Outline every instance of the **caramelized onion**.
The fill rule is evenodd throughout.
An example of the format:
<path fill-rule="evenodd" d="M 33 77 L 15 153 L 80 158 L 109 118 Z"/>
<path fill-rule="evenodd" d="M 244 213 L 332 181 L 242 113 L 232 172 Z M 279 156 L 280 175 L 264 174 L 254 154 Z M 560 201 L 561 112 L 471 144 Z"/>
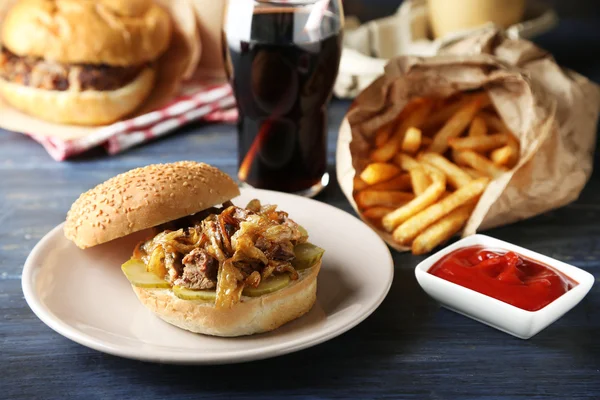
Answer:
<path fill-rule="evenodd" d="M 244 283 L 246 286 L 250 286 L 255 288 L 258 287 L 261 281 L 261 275 L 259 271 L 254 271 L 245 279 Z"/>
<path fill-rule="evenodd" d="M 230 308 L 234 305 L 239 302 L 244 286 L 243 281 L 244 277 L 240 270 L 234 266 L 232 261 L 229 259 L 224 262 L 220 265 L 217 281 L 216 300 L 215 304 L 216 308 Z"/>

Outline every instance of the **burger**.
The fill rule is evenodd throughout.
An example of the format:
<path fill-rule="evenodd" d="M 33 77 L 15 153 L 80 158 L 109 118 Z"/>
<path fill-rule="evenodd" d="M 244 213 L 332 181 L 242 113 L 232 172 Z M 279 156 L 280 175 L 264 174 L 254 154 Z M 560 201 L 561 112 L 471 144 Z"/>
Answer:
<path fill-rule="evenodd" d="M 275 205 L 263 204 L 256 198 L 243 207 L 232 204 L 231 199 L 239 195 L 239 188 L 228 175 L 210 165 L 188 161 L 138 168 L 112 178 L 80 196 L 68 213 L 64 229 L 67 238 L 83 249 L 98 245 L 146 229 L 147 236 L 133 248 L 131 258 L 121 266 L 140 302 L 165 321 L 183 329 L 202 334 L 231 337 L 271 331 L 311 310 L 316 298 L 317 279 L 324 250 L 308 242 L 308 232 Z"/>
<path fill-rule="evenodd" d="M 12 6 L 7 13 L 1 27 L 0 38 L 0 93 L 5 100 L 19 110 L 43 119 L 58 123 L 86 125 L 97 125 L 111 123 L 132 112 L 142 103 L 152 90 L 155 79 L 155 61 L 166 49 L 170 41 L 171 31 L 171 21 L 167 12 L 149 0 L 102 0 L 98 1 L 66 0 L 21 0 Z"/>

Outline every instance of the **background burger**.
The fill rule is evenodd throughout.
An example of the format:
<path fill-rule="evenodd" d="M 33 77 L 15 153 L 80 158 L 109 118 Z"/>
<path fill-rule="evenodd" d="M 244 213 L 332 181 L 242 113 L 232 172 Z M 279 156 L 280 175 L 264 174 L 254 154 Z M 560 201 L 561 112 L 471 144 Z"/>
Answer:
<path fill-rule="evenodd" d="M 165 51 L 169 43 L 172 29 L 169 14 L 150 0 L 109 0 L 91 1 L 69 0 L 20 0 L 7 12 L 1 28 L 0 73 L 0 93 L 8 103 L 25 112 L 53 122 L 70 124 L 97 125 L 113 122 L 135 110 L 144 100 L 153 88 L 155 77 L 154 61 Z"/>
<path fill-rule="evenodd" d="M 207 164 L 191 162 L 179 162 L 139 168 L 117 176 L 81 195 L 69 211 L 64 229 L 66 237 L 83 249 L 149 228 L 154 228 L 133 250 L 132 258 L 123 265 L 122 269 L 141 302 L 165 321 L 189 331 L 220 336 L 241 336 L 272 330 L 308 312 L 314 304 L 323 250 L 308 242 L 308 233 L 275 205 L 264 205 L 254 199 L 245 207 L 234 206 L 229 200 L 239 195 L 238 187 L 228 175 Z"/>

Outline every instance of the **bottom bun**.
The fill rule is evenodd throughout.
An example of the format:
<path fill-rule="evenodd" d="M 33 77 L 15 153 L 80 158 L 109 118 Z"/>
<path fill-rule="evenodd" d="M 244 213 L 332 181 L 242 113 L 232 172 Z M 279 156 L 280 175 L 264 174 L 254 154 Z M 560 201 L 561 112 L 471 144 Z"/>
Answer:
<path fill-rule="evenodd" d="M 299 279 L 291 283 L 285 288 L 269 294 L 258 297 L 249 297 L 243 296 L 241 302 L 228 309 L 216 309 L 214 304 L 201 301 L 180 299 L 174 295 L 171 289 L 149 289 L 132 286 L 141 303 L 165 321 L 180 328 L 197 333 L 216 336 L 231 337 L 249 335 L 274 330 L 284 324 L 300 317 L 311 309 L 316 300 L 317 276 L 321 266 L 320 262 L 308 270 L 301 271 Z"/>
<path fill-rule="evenodd" d="M 135 79 L 126 85 L 115 90 L 105 91 L 88 90 L 84 91 L 65 91 L 47 90 L 25 86 L 0 79 L 0 93 L 5 101 L 21 111 L 48 121 L 57 123 L 83 125 L 101 125 L 114 122 L 135 110 L 148 96 L 154 85 L 155 73 L 153 69 L 148 67 L 141 71 Z"/>

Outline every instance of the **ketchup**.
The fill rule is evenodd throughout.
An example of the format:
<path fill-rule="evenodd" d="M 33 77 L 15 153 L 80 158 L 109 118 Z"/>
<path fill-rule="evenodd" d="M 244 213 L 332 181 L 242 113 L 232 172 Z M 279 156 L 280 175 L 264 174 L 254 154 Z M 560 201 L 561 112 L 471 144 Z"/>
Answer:
<path fill-rule="evenodd" d="M 511 251 L 494 250 L 486 249 L 481 246 L 472 246 L 455 250 L 441 259 L 430 268 L 428 272 L 441 278 L 489 296 L 527 311 L 536 311 L 544 307 L 578 284 L 572 279 L 544 264 L 530 259 Z"/>

